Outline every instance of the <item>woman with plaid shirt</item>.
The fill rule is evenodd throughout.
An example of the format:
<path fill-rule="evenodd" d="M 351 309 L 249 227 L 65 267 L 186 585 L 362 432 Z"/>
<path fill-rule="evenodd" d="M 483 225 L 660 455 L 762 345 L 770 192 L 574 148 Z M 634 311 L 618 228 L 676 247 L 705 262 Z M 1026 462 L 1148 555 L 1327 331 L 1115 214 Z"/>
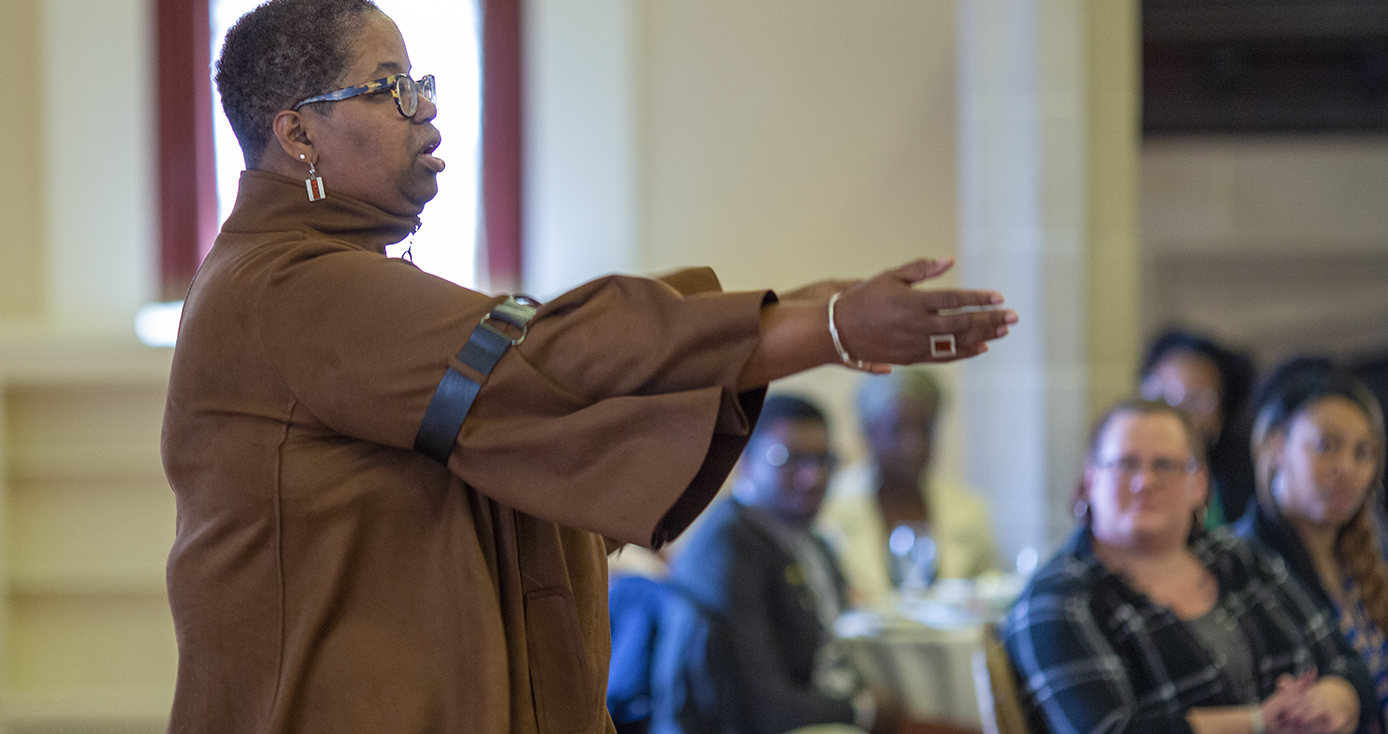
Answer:
<path fill-rule="evenodd" d="M 1182 413 L 1164 404 L 1134 401 L 1118 405 L 1097 423 L 1075 510 L 1087 523 L 1035 577 L 1004 621 L 1002 637 L 1018 675 L 1023 705 L 1035 732 L 1179 732 L 1259 734 L 1263 731 L 1317 733 L 1364 731 L 1373 717 L 1358 702 L 1374 700 L 1366 669 L 1329 620 L 1276 557 L 1260 555 L 1224 532 L 1202 533 L 1199 518 L 1209 491 L 1200 447 Z"/>

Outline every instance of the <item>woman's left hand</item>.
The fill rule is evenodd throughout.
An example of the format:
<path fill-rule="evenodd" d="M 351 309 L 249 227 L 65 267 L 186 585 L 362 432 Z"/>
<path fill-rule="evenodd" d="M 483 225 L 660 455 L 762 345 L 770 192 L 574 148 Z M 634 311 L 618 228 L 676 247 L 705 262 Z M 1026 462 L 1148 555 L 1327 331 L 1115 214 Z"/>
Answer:
<path fill-rule="evenodd" d="M 1278 681 L 1277 690 L 1265 703 L 1264 714 L 1267 730 L 1276 734 L 1336 734 L 1353 731 L 1358 721 L 1359 705 L 1357 694 L 1347 681 L 1336 676 L 1316 677 L 1316 671 L 1312 670 L 1296 677 L 1284 676 Z"/>

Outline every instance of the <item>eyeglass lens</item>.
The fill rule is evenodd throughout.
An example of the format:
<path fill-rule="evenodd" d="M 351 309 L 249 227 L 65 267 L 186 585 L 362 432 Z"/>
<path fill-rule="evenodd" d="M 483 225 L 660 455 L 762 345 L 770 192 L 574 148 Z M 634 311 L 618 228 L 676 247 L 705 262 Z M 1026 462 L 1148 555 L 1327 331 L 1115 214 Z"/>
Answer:
<path fill-rule="evenodd" d="M 421 94 L 432 103 L 436 100 L 435 81 L 433 75 L 426 75 L 417 82 L 406 75 L 401 75 L 396 82 L 396 97 L 399 110 L 405 117 L 409 118 L 414 116 L 418 109 L 418 99 Z"/>
<path fill-rule="evenodd" d="M 792 452 L 785 446 L 779 443 L 770 445 L 766 452 L 766 460 L 773 467 L 799 470 L 803 468 L 823 469 L 830 472 L 837 466 L 837 457 L 831 453 L 799 452 Z"/>
<path fill-rule="evenodd" d="M 1187 474 L 1193 472 L 1196 466 L 1193 460 L 1183 462 L 1172 458 L 1160 457 L 1151 461 L 1149 465 L 1152 474 L 1158 477 L 1167 478 L 1182 474 Z M 1121 475 L 1130 477 L 1142 472 L 1145 462 L 1134 456 L 1124 456 L 1098 464 L 1103 468 L 1117 471 Z"/>

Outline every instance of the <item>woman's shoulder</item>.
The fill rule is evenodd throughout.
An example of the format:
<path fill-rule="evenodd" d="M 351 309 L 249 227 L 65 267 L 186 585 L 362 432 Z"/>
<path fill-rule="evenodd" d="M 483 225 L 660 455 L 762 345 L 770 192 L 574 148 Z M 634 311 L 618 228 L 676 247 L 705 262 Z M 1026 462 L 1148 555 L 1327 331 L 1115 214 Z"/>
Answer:
<path fill-rule="evenodd" d="M 1101 583 L 1098 565 L 1063 549 L 1038 570 L 1000 621 L 998 627 L 999 636 L 1015 661 L 1019 650 L 1045 640 L 1048 649 L 1055 651 L 1053 644 L 1061 640 L 1074 640 L 1086 637 L 1066 631 L 1094 625 L 1096 618 L 1094 607 Z"/>
<path fill-rule="evenodd" d="M 1103 575 L 1101 566 L 1093 555 L 1088 551 L 1081 531 L 1072 537 L 1046 563 L 1039 567 L 1023 589 L 1013 606 L 1013 610 L 1023 609 L 1040 604 L 1067 602 L 1086 599 L 1092 594 Z"/>
<path fill-rule="evenodd" d="M 1208 531 L 1195 540 L 1191 547 L 1194 553 L 1215 576 L 1226 591 L 1233 591 L 1257 584 L 1263 584 L 1275 588 L 1288 584 L 1289 574 L 1287 565 L 1283 557 L 1258 540 L 1244 537 L 1222 527 Z"/>

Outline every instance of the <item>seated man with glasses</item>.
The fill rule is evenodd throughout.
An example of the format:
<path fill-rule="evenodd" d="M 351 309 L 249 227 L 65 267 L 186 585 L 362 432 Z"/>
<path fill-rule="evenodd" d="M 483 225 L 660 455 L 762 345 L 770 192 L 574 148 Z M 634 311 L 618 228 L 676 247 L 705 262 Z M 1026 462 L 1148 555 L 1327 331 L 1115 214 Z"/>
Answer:
<path fill-rule="evenodd" d="M 781 395 L 767 398 L 759 422 L 741 458 L 732 498 L 711 509 L 672 564 L 670 586 L 679 597 L 693 602 L 710 620 L 709 646 L 690 657 L 704 656 L 722 700 L 715 701 L 722 726 L 713 729 L 775 734 L 806 726 L 836 723 L 888 730 L 893 723 L 832 637 L 829 627 L 845 606 L 845 584 L 825 545 L 810 529 L 836 464 L 823 412 L 802 398 Z M 665 713 L 661 702 L 670 696 L 669 690 L 656 690 L 657 720 Z"/>
<path fill-rule="evenodd" d="M 1097 422 L 1074 510 L 1084 525 L 1031 582 L 1007 616 L 1001 631 L 1033 732 L 1347 732 L 1366 729 L 1373 721 L 1362 701 L 1373 701 L 1366 668 L 1279 558 L 1260 554 L 1222 529 L 1205 532 L 1202 517 L 1210 490 L 1202 446 L 1184 413 L 1164 403 L 1134 401 L 1120 404 Z"/>

